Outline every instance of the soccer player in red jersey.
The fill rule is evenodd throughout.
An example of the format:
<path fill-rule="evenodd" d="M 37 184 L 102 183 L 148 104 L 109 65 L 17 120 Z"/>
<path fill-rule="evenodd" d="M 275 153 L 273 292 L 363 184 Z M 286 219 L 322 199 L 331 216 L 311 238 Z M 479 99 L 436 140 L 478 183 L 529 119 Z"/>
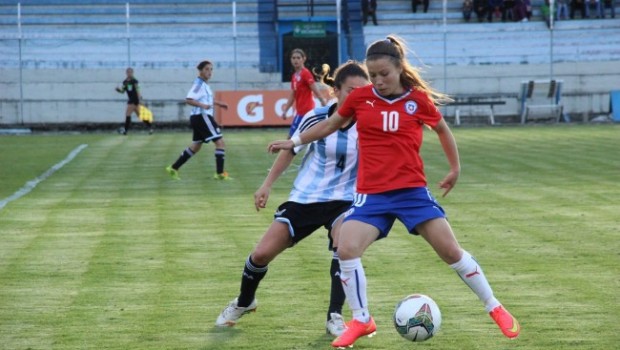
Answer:
<path fill-rule="evenodd" d="M 395 36 L 389 36 L 384 40 L 375 42 L 367 48 L 366 63 L 372 85 L 354 89 L 332 117 L 289 139 L 272 142 L 268 151 L 275 152 L 307 143 L 332 133 L 350 118 L 356 118 L 359 137 L 359 160 L 357 194 L 341 228 L 339 250 L 341 278 L 349 306 L 353 314 L 353 320 L 347 324 L 347 330 L 332 343 L 333 347 L 342 348 L 350 346 L 360 337 L 373 335 L 377 328 L 369 312 L 366 289 L 367 281 L 360 257 L 374 241 L 386 237 L 396 219 L 403 223 L 411 234 L 422 236 L 432 247 L 443 261 L 450 265 L 485 305 L 487 311 L 507 338 L 516 338 L 520 331 L 520 324 L 495 297 L 482 269 L 475 259 L 459 245 L 443 209 L 431 194 L 428 188 L 419 151 L 422 143 L 424 127 L 428 126 L 437 134 L 450 167 L 448 174 L 438 183 L 445 197 L 455 185 L 460 173 L 460 163 L 457 145 L 449 127 L 434 104 L 449 101 L 447 96 L 434 90 L 407 61 L 405 43 Z"/>
<path fill-rule="evenodd" d="M 313 91 L 323 106 L 327 103 L 326 99 L 322 96 L 312 73 L 304 66 L 306 59 L 306 53 L 302 50 L 297 48 L 292 50 L 291 56 L 290 60 L 294 70 L 291 80 L 291 91 L 287 101 L 282 110 L 281 118 L 286 120 L 288 111 L 294 102 L 295 111 L 295 115 L 289 131 L 290 138 L 298 127 L 304 115 L 315 108 L 315 104 L 312 95 Z"/>

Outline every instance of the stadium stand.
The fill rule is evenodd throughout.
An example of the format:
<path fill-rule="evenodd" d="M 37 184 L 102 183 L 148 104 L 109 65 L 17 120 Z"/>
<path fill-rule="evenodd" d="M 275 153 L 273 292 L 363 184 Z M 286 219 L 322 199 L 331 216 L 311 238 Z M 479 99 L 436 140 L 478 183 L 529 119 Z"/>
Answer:
<path fill-rule="evenodd" d="M 184 120 L 184 112 L 177 102 L 195 73 L 192 69 L 198 61 L 207 58 L 215 62 L 216 71 L 211 85 L 217 90 L 248 89 L 287 89 L 279 71 L 278 21 L 335 18 L 334 0 L 236 0 L 236 36 L 233 32 L 232 2 L 228 0 L 130 0 L 129 23 L 127 28 L 126 0 L 91 0 L 80 2 L 65 0 L 26 0 L 21 5 L 21 37 L 17 25 L 17 1 L 0 1 L 0 88 L 4 93 L 0 102 L 0 124 L 28 120 L 15 118 L 18 102 L 20 73 L 26 91 L 35 91 L 28 95 L 27 112 L 33 116 L 62 102 L 73 109 L 83 101 L 96 101 L 98 114 L 93 119 L 99 121 L 108 119 L 114 109 L 106 106 L 120 97 L 109 93 L 128 64 L 136 68 L 138 77 L 144 82 L 145 96 L 163 106 L 160 113 L 173 120 Z M 557 22 L 552 36 L 537 12 L 541 0 L 533 0 L 534 14 L 531 22 L 480 23 L 463 21 L 459 1 L 448 1 L 447 26 L 443 26 L 442 1 L 432 1 L 428 13 L 412 13 L 409 0 L 380 0 L 378 11 L 379 26 L 361 26 L 360 0 L 343 0 L 343 32 L 348 58 L 362 59 L 366 44 L 395 32 L 405 39 L 418 58 L 411 61 L 418 64 L 439 89 L 464 98 L 476 94 L 491 95 L 507 104 L 495 104 L 494 115 L 497 122 L 504 115 L 513 115 L 518 123 L 519 111 L 518 93 L 520 81 L 546 79 L 551 74 L 564 81 L 564 110 L 573 113 L 601 113 L 609 108 L 609 90 L 617 90 L 620 77 L 620 21 L 616 19 L 577 19 Z M 65 116 L 62 105 L 52 121 L 59 122 L 75 116 Z M 460 118 L 467 118 L 467 106 L 459 106 Z M 444 112 L 452 117 L 456 109 L 449 107 Z"/>

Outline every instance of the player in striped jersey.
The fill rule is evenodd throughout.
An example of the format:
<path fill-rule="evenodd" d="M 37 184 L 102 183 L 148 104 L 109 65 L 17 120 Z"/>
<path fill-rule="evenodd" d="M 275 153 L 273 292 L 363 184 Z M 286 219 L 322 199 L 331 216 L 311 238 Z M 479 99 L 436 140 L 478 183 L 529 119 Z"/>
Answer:
<path fill-rule="evenodd" d="M 255 310 L 257 306 L 255 295 L 259 283 L 267 272 L 268 264 L 286 249 L 292 247 L 322 226 L 327 229 L 333 256 L 330 270 L 331 284 L 330 304 L 328 308 L 326 330 L 336 337 L 346 329 L 341 313 L 345 299 L 339 275 L 339 267 L 337 253 L 337 228 L 341 221 L 341 214 L 350 208 L 353 199 L 357 168 L 357 132 L 354 120 L 350 121 L 336 132 L 310 144 L 302 162 L 287 201 L 279 206 L 275 213 L 273 222 L 246 261 L 242 275 L 240 293 L 222 312 L 216 320 L 217 326 L 233 326 L 242 315 Z M 357 62 L 350 61 L 337 68 L 333 79 L 327 76 L 328 66 L 324 65 L 323 81 L 332 87 L 340 104 L 350 92 L 369 83 L 367 74 L 363 67 Z M 266 207 L 272 185 L 293 161 L 294 157 L 302 151 L 303 146 L 279 154 L 263 183 L 254 195 L 256 210 Z M 294 136 L 327 118 L 336 110 L 337 104 L 314 109 L 306 115 Z"/>
<path fill-rule="evenodd" d="M 367 48 L 366 64 L 372 84 L 355 90 L 348 97 L 330 117 L 291 139 L 272 142 L 269 146 L 270 151 L 286 150 L 325 137 L 353 118 L 357 121 L 359 136 L 359 168 L 355 203 L 347 214 L 340 230 L 339 256 L 344 290 L 354 319 L 347 323 L 347 330 L 331 343 L 334 348 L 350 347 L 359 337 L 375 334 L 376 325 L 370 314 L 366 292 L 367 280 L 360 257 L 372 243 L 387 236 L 397 218 L 411 234 L 422 236 L 432 247 L 443 261 L 449 265 L 481 300 L 486 310 L 507 338 L 516 338 L 520 332 L 520 324 L 496 298 L 478 262 L 466 251 L 460 247 L 443 210 L 428 189 L 420 152 L 425 125 L 429 126 L 437 135 L 450 166 L 449 172 L 439 183 L 445 197 L 455 185 L 460 173 L 460 161 L 455 139 L 435 104 L 446 100 L 447 96 L 435 91 L 405 59 L 406 48 L 402 40 L 390 35 L 384 40 L 376 41 Z"/>
<path fill-rule="evenodd" d="M 178 180 L 180 179 L 178 172 L 179 168 L 200 150 L 203 143 L 207 143 L 213 141 L 215 145 L 215 150 L 216 172 L 213 177 L 217 180 L 230 180 L 228 173 L 224 170 L 225 152 L 225 145 L 221 129 L 214 117 L 214 107 L 216 106 L 227 109 L 228 105 L 223 102 L 214 100 L 214 95 L 211 89 L 207 83 L 212 76 L 213 64 L 206 60 L 199 63 L 196 67 L 199 73 L 186 97 L 186 103 L 192 106 L 190 119 L 190 123 L 193 130 L 192 142 L 180 155 L 176 161 L 165 169 L 173 179 Z"/>

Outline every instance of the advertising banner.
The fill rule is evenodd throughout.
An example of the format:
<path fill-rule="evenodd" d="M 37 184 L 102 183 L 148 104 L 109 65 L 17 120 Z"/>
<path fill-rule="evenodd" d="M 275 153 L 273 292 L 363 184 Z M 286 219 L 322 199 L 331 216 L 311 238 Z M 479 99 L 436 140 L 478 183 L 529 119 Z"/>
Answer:
<path fill-rule="evenodd" d="M 243 126 L 247 127 L 284 126 L 291 124 L 295 112 L 292 106 L 288 111 L 286 120 L 281 119 L 280 116 L 286 103 L 291 90 L 255 91 L 220 91 L 216 92 L 215 99 L 228 104 L 228 110 L 217 108 L 216 113 L 219 117 L 222 126 Z M 315 106 L 321 106 L 319 100 L 315 98 Z"/>

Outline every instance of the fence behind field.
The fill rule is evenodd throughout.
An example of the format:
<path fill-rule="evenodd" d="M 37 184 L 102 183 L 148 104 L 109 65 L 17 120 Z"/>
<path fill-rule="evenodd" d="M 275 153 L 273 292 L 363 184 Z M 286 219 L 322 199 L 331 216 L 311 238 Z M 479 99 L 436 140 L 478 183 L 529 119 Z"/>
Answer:
<path fill-rule="evenodd" d="M 215 73 L 210 85 L 216 90 L 276 90 L 289 88 L 281 79 L 282 73 L 274 70 L 284 58 L 275 57 L 276 62 L 265 62 L 258 26 L 275 24 L 261 19 L 262 8 L 257 0 L 211 0 L 207 6 L 198 0 L 171 1 L 167 0 L 125 2 L 116 0 L 106 1 L 92 0 L 85 4 L 57 0 L 53 1 L 29 1 L 28 5 L 6 4 L 0 6 L 0 124 L 103 121 L 116 114 L 123 97 L 112 90 L 123 79 L 126 66 L 133 66 L 142 85 L 145 98 L 161 107 L 163 120 L 174 121 L 184 118 L 185 111 L 181 104 L 195 73 L 196 62 L 207 58 L 215 63 Z M 386 12 L 379 14 L 380 26 L 367 25 L 360 31 L 343 33 L 340 40 L 367 44 L 396 32 L 409 43 L 411 62 L 423 69 L 425 77 L 432 81 L 435 87 L 452 95 L 488 94 L 511 96 L 518 93 L 521 80 L 564 79 L 565 112 L 579 115 L 605 113 L 608 109 L 609 91 L 619 89 L 620 72 L 620 20 L 578 20 L 557 22 L 551 32 L 542 21 L 502 23 L 464 23 L 454 16 L 455 6 L 446 22 L 442 22 L 436 13 L 418 14 L 423 20 L 408 22 L 412 17 L 407 14 L 393 14 L 388 10 L 399 11 L 400 3 L 385 0 Z M 496 115 L 518 115 L 518 100 L 509 97 L 504 105 L 497 106 Z M 340 61 L 356 57 L 354 49 L 348 48 Z M 90 110 L 88 117 L 75 112 L 84 108 Z M 454 116 L 454 109 L 446 108 L 445 113 Z M 330 15 L 316 10 L 321 16 Z"/>

